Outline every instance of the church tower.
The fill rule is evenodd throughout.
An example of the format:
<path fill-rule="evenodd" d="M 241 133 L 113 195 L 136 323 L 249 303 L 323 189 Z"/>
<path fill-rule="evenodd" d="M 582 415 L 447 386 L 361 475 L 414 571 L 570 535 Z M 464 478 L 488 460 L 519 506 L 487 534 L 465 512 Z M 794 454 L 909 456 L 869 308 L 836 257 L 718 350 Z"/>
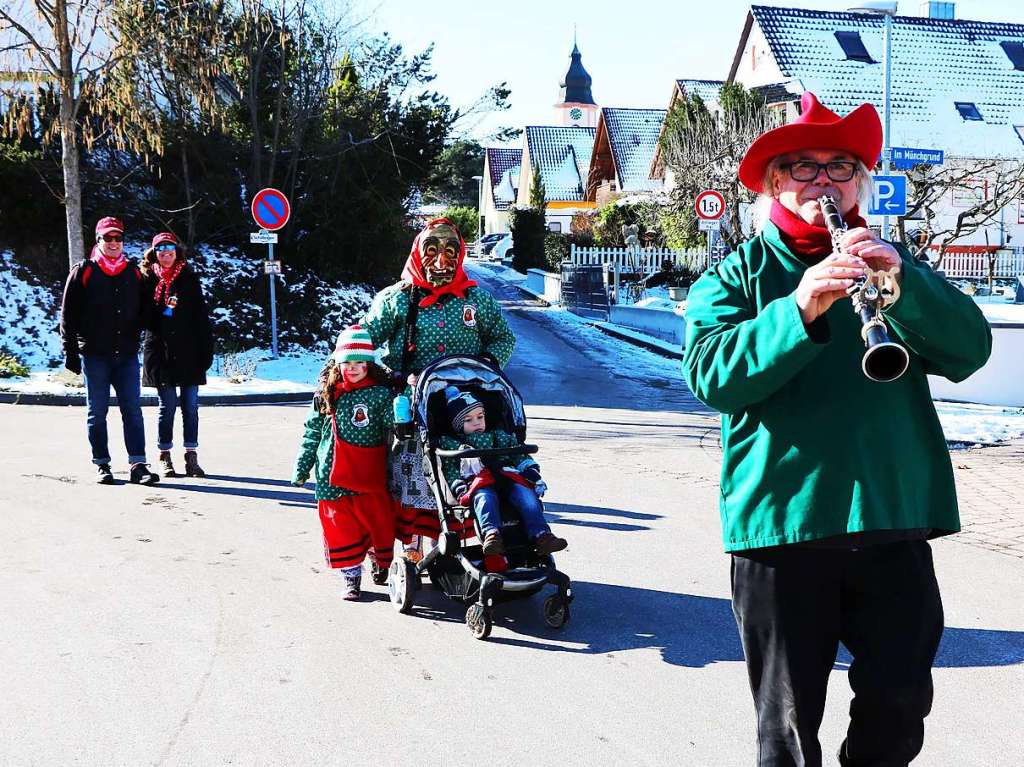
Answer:
<path fill-rule="evenodd" d="M 594 101 L 591 90 L 592 78 L 583 67 L 579 50 L 574 40 L 574 46 L 570 57 L 572 61 L 561 85 L 560 102 L 555 105 L 557 124 L 564 126 L 596 128 L 598 119 L 599 107 Z"/>

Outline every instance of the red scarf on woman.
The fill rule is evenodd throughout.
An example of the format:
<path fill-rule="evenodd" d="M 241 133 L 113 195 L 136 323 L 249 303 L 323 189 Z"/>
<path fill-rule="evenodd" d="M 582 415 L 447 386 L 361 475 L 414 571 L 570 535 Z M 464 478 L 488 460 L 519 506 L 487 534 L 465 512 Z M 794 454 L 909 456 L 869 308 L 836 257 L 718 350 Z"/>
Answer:
<path fill-rule="evenodd" d="M 127 265 L 127 260 L 122 249 L 118 257 L 114 259 L 108 258 L 104 253 L 99 244 L 93 247 L 90 260 L 98 265 L 101 270 L 108 276 L 113 277 L 120 273 Z"/>
<path fill-rule="evenodd" d="M 440 286 L 434 286 L 426 278 L 422 264 L 420 245 L 420 240 L 424 233 L 422 231 L 414 240 L 410 253 L 402 273 L 402 278 L 408 282 L 427 291 L 426 297 L 419 301 L 419 307 L 428 307 L 434 304 L 444 295 L 453 295 L 463 299 L 467 290 L 478 284 L 466 275 L 463 268 L 463 264 L 466 254 L 466 246 L 464 241 L 460 243 L 460 249 L 455 273 L 451 282 Z"/>
<path fill-rule="evenodd" d="M 769 218 L 778 228 L 783 242 L 794 254 L 802 257 L 819 258 L 831 254 L 833 250 L 832 239 L 827 227 L 810 225 L 804 220 L 774 199 Z M 868 223 L 860 216 L 858 206 L 854 206 L 844 217 L 845 223 L 851 228 L 866 227 Z"/>
<path fill-rule="evenodd" d="M 171 286 L 181 271 L 184 265 L 184 261 L 177 259 L 169 268 L 165 269 L 158 263 L 154 264 L 154 270 L 160 279 L 155 289 L 154 298 L 157 306 L 163 305 L 170 293 Z"/>

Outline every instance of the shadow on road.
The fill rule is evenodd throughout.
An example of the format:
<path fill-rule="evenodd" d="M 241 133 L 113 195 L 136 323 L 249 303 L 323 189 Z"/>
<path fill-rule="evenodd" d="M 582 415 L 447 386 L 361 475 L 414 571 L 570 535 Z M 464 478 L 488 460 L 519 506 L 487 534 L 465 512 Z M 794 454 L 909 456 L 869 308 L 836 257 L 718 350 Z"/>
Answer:
<path fill-rule="evenodd" d="M 576 582 L 573 587 L 576 598 L 572 605 L 572 622 L 561 631 L 546 628 L 540 616 L 542 601 L 539 597 L 508 603 L 495 608 L 495 632 L 489 642 L 571 654 L 606 655 L 637 649 L 658 649 L 665 662 L 679 666 L 700 668 L 716 662 L 744 660 L 742 650 L 729 599 L 719 598 L 589 582 Z M 1014 665 L 1024 662 L 1024 632 L 961 628 L 946 628 L 935 665 L 939 668 L 964 668 Z M 427 611 L 433 619 L 462 620 L 463 608 L 432 591 Z M 842 647 L 834 669 L 845 670 L 851 658 Z"/>
<path fill-rule="evenodd" d="M 602 517 L 612 517 L 629 520 L 640 521 L 652 521 L 663 518 L 659 515 L 617 509 L 613 509 L 562 503 L 545 503 L 544 508 L 546 516 L 550 522 L 561 524 L 602 529 L 623 532 L 641 531 L 651 529 L 646 525 L 609 521 Z M 598 519 L 577 518 L 576 515 L 598 516 Z"/>
<path fill-rule="evenodd" d="M 221 486 L 202 484 L 179 484 L 163 480 L 157 487 L 161 488 L 208 494 L 232 496 L 276 501 L 284 505 L 315 506 L 315 502 L 311 493 L 292 486 L 289 482 L 282 480 L 208 475 L 206 479 L 218 480 L 249 484 L 257 484 L 290 487 L 293 491 L 280 491 L 257 487 Z"/>

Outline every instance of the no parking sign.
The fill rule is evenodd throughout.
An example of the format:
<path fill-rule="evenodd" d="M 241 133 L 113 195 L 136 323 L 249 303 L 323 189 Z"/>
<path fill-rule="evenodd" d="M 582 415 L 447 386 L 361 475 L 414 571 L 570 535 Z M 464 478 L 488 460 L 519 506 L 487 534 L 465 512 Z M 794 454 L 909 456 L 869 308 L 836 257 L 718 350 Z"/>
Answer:
<path fill-rule="evenodd" d="M 274 188 L 263 188 L 254 196 L 251 206 L 251 212 L 255 221 L 260 227 L 269 231 L 274 231 L 283 227 L 290 218 L 290 205 L 286 196 L 280 191 Z"/>

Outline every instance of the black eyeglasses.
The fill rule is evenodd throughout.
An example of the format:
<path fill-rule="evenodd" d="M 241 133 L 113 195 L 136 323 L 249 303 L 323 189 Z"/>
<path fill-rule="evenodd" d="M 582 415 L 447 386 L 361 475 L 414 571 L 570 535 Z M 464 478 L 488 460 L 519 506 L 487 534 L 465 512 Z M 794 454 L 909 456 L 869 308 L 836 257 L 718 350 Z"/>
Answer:
<path fill-rule="evenodd" d="M 819 163 L 811 161 L 796 161 L 780 165 L 781 168 L 788 169 L 791 176 L 794 180 L 804 182 L 812 181 L 817 178 L 820 170 L 824 169 L 828 178 L 833 181 L 838 182 L 850 181 L 857 172 L 857 164 L 852 161 L 834 161 L 827 163 Z"/>
<path fill-rule="evenodd" d="M 122 242 L 123 238 L 121 235 L 101 235 L 100 239 L 101 239 L 105 242 Z"/>

